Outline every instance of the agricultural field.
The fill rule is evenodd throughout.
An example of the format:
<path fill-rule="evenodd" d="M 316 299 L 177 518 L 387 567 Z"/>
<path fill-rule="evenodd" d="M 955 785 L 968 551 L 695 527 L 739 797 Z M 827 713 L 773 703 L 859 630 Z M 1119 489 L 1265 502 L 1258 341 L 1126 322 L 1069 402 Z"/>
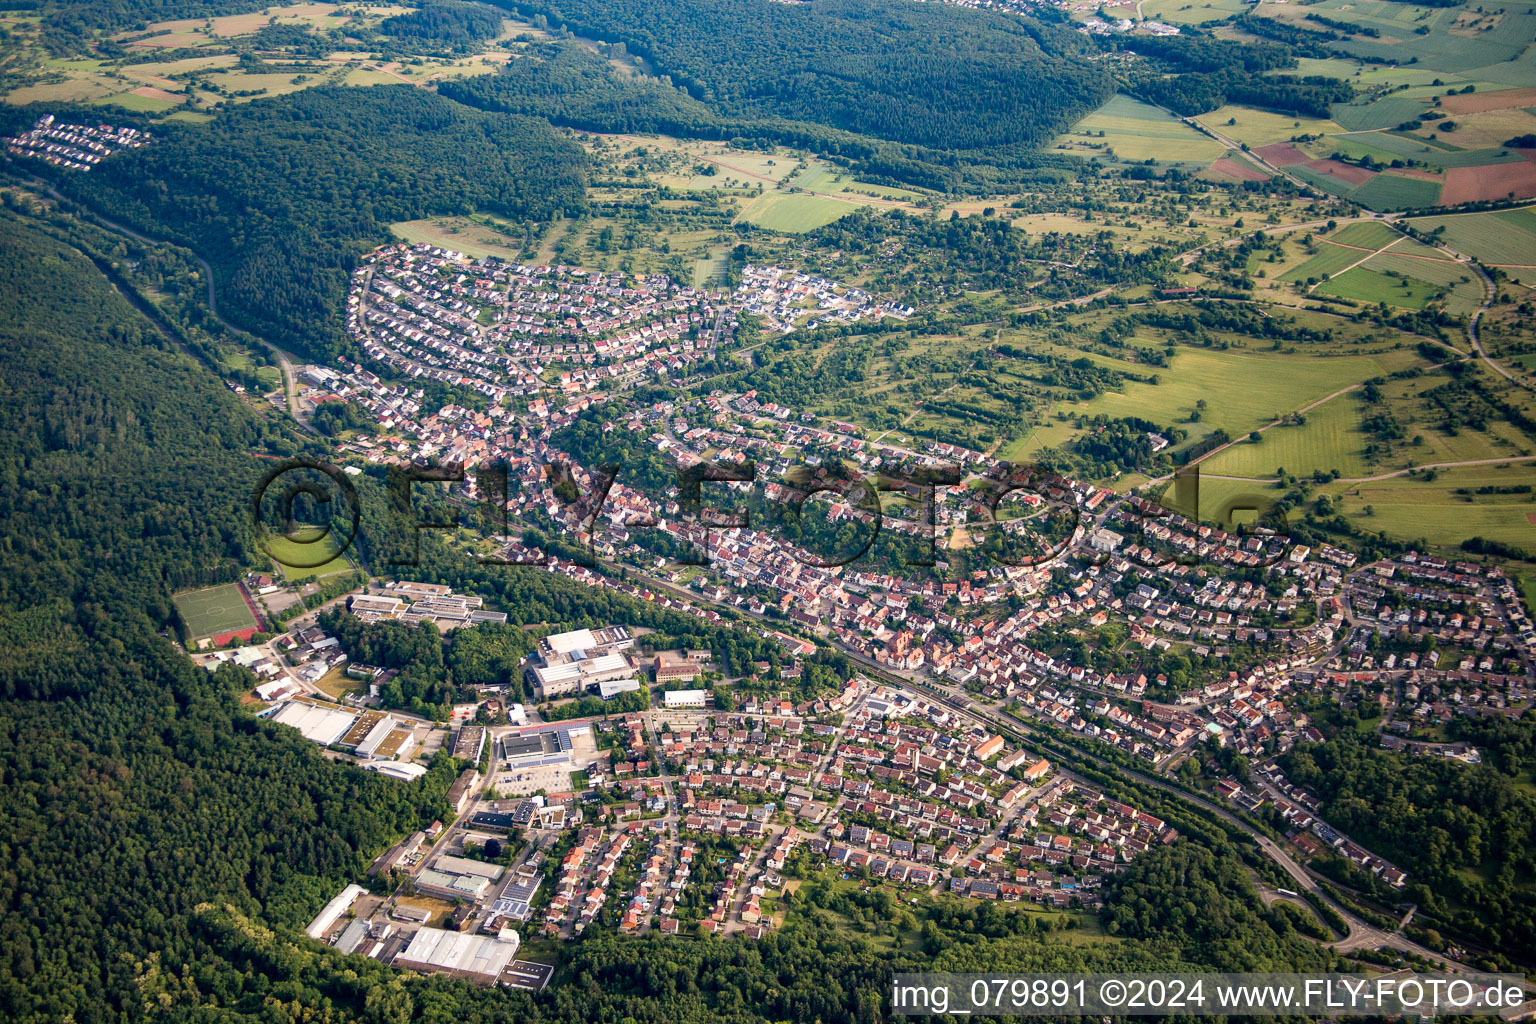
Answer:
<path fill-rule="evenodd" d="M 1376 273 L 1410 279 L 1422 283 L 1444 298 L 1446 310 L 1454 315 L 1469 315 L 1481 305 L 1485 295 L 1484 286 L 1471 268 L 1463 264 L 1443 259 L 1422 258 L 1400 252 L 1398 246 L 1389 251 L 1372 257 L 1361 268 Z M 1411 290 L 1406 293 L 1394 284 L 1394 295 L 1400 299 L 1412 294 Z M 1388 298 L 1389 304 L 1406 305 Z"/>
<path fill-rule="evenodd" d="M 1346 225 L 1328 236 L 1325 240 L 1341 246 L 1349 246 L 1374 250 L 1395 244 L 1405 237 L 1402 233 L 1387 225 L 1377 222 L 1361 222 Z"/>
<path fill-rule="evenodd" d="M 1528 486 L 1536 483 L 1536 464 L 1511 462 L 1494 465 L 1436 470 L 1431 480 L 1426 474 L 1355 483 L 1340 482 L 1323 489 L 1341 498 L 1344 512 L 1361 527 L 1410 540 L 1422 538 L 1433 545 L 1450 547 L 1475 536 L 1536 550 L 1536 524 L 1530 520 L 1531 502 L 1530 493 L 1459 495 L 1456 490 L 1464 488 Z"/>
<path fill-rule="evenodd" d="M 1330 245 L 1325 242 L 1315 243 L 1315 254 L 1279 275 L 1279 280 L 1289 282 L 1323 281 L 1324 277 L 1339 273 L 1366 257 L 1368 253 L 1342 245 Z"/>
<path fill-rule="evenodd" d="M 1421 231 L 1438 232 L 1442 241 L 1456 251 L 1472 256 L 1487 264 L 1503 268 L 1509 277 L 1527 283 L 1536 282 L 1536 206 L 1493 212 L 1417 218 L 1410 222 Z"/>
<path fill-rule="evenodd" d="M 1536 17 L 1527 4 L 1506 5 L 1496 13 L 1471 11 L 1466 7 L 1438 8 L 1378 0 L 1322 0 L 1304 7 L 1279 0 L 1264 0 L 1255 7 L 1256 15 L 1307 28 L 1306 13 L 1317 13 L 1332 20 L 1346 22 L 1379 33 L 1375 38 L 1361 34 L 1326 44 L 1343 55 L 1371 57 L 1401 65 L 1418 64 L 1441 71 L 1465 74 L 1516 58 L 1536 34 Z"/>
<path fill-rule="evenodd" d="M 1160 109 L 1122 94 L 1116 94 L 1100 108 L 1081 120 L 1056 140 L 1053 150 L 1112 163 L 1118 162 L 1137 163 L 1150 159 L 1161 163 L 1208 164 L 1226 154 L 1226 146 L 1201 134 Z"/>
<path fill-rule="evenodd" d="M 186 627 L 189 640 L 198 640 L 257 628 L 259 624 L 239 585 L 233 583 L 175 595 L 173 600 Z"/>
<path fill-rule="evenodd" d="M 1393 211 L 1416 209 L 1432 206 L 1441 201 L 1441 183 L 1435 180 L 1413 177 L 1388 172 L 1379 174 L 1349 194 L 1351 198 L 1374 210 Z"/>
<path fill-rule="evenodd" d="M 1307 412 L 1301 425 L 1282 424 L 1263 431 L 1259 443 L 1242 441 L 1199 463 L 1203 475 L 1209 474 L 1260 479 L 1272 478 L 1279 468 L 1294 476 L 1336 470 L 1347 476 L 1364 475 L 1372 469 L 1363 452 L 1369 437 L 1362 431 L 1360 402 L 1355 392 L 1332 399 Z"/>
<path fill-rule="evenodd" d="M 1224 135 L 1256 149 L 1263 146 L 1290 141 L 1301 136 L 1336 134 L 1342 128 L 1333 120 L 1278 114 L 1235 105 L 1228 105 L 1202 115 L 1195 119 Z"/>

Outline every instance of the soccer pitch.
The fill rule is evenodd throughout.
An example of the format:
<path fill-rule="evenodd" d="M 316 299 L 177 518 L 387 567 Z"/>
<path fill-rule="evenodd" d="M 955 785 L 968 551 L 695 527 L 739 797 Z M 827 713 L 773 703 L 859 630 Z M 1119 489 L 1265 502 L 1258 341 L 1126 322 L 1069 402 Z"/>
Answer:
<path fill-rule="evenodd" d="M 259 625 L 237 584 L 227 584 L 178 595 L 173 599 L 187 627 L 189 638 L 194 640 L 256 627 Z"/>

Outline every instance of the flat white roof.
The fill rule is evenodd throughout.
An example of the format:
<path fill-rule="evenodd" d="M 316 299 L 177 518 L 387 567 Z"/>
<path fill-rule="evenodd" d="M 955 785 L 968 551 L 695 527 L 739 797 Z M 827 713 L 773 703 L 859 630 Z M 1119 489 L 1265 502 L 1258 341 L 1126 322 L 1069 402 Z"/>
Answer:
<path fill-rule="evenodd" d="M 586 650 L 596 645 L 596 638 L 590 629 L 581 629 L 564 633 L 550 635 L 545 639 L 553 651 L 564 654 L 576 650 Z"/>
<path fill-rule="evenodd" d="M 403 781 L 410 781 L 420 778 L 428 772 L 426 766 L 418 764 L 389 761 L 371 763 L 363 766 L 366 770 L 372 770 Z"/>
<path fill-rule="evenodd" d="M 509 942 L 493 937 L 428 928 L 417 930 L 408 946 L 397 956 L 397 960 L 444 969 L 471 972 L 495 978 L 512 962 L 520 943 L 514 931 Z"/>
<path fill-rule="evenodd" d="M 375 724 L 361 742 L 356 746 L 356 751 L 359 755 L 366 756 L 372 755 L 392 731 L 395 723 L 391 716 L 386 715 Z"/>
<path fill-rule="evenodd" d="M 306 933 L 312 938 L 319 939 L 329 928 L 351 905 L 356 898 L 368 891 L 359 885 L 350 884 L 328 903 L 306 929 Z"/>

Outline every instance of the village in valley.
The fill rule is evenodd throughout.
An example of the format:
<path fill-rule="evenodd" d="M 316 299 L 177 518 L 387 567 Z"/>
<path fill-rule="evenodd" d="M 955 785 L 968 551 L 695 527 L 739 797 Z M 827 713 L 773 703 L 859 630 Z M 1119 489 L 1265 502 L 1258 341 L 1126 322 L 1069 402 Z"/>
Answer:
<path fill-rule="evenodd" d="M 1171 779 L 1195 752 L 1214 745 L 1252 763 L 1252 771 L 1216 780 L 1209 793 L 1237 810 L 1279 815 L 1296 858 L 1338 857 L 1399 890 L 1408 874 L 1323 820 L 1318 795 L 1287 780 L 1275 755 L 1321 738 L 1309 708 L 1370 705 L 1384 744 L 1422 756 L 1477 762 L 1476 746 L 1427 738 L 1458 716 L 1507 714 L 1531 706 L 1533 627 L 1512 581 L 1499 568 L 1414 552 L 1365 563 L 1343 548 L 1301 545 L 1274 531 L 1207 526 L 1144 498 L 1001 463 L 985 453 L 935 441 L 919 450 L 866 437 L 858 425 L 797 414 L 741 391 L 642 406 L 603 426 L 678 466 L 755 464 L 758 480 L 716 485 L 739 499 L 804 503 L 810 484 L 789 480 L 794 464 L 836 462 L 894 476 L 951 466 L 968 481 L 1014 486 L 1025 523 L 1054 509 L 1072 522 L 1044 552 L 951 579 L 823 563 L 774 535 L 771 526 L 710 527 L 671 490 L 652 495 L 618 477 L 595 509 L 556 490 L 562 466 L 581 496 L 600 489 L 591 472 L 560 447 L 556 432 L 595 402 L 657 374 L 681 375 L 751 307 L 792 331 L 798 317 L 903 315 L 833 285 L 755 272 L 733 296 L 691 292 L 657 279 L 636 288 L 572 269 L 463 264 L 456 254 L 400 245 L 383 253 L 357 276 L 349 324 L 395 368 L 488 391 L 496 416 L 462 407 L 424 408 L 420 389 L 384 383 L 363 368 L 305 368 L 306 401 L 356 401 L 378 418 L 382 431 L 341 440 L 338 453 L 362 464 L 508 464 L 508 520 L 586 543 L 595 557 L 584 564 L 512 537 L 491 539 L 499 556 L 720 624 L 731 613 L 780 647 L 784 698 L 736 688 L 711 650 L 654 650 L 644 628 L 623 623 L 543 635 L 515 685 L 485 688 L 446 723 L 380 704 L 390 672 L 350 663 L 334 638 L 309 625 L 261 645 L 199 653 L 211 668 L 231 658 L 257 672 L 263 717 L 294 727 L 329 753 L 410 783 L 441 748 L 464 766 L 448 797 L 454 814 L 391 848 L 310 925 L 311 936 L 405 967 L 535 990 L 548 982 L 560 944 L 592 931 L 761 937 L 793 914 L 798 887 L 818 872 L 928 900 L 946 896 L 1020 903 L 1072 915 L 1097 908 L 1103 883 L 1178 830 L 1039 752 L 1028 740 L 1042 729 L 1095 742 Z M 432 622 L 445 634 L 506 616 L 440 584 L 377 580 L 336 599 L 363 622 Z M 978 522 L 974 493 L 963 483 L 880 511 L 881 526 L 908 541 L 930 536 L 940 556 Z M 1218 668 L 1193 683 L 1170 672 L 1092 668 L 1062 646 L 1064 637 L 1110 638 L 1131 664 L 1181 652 Z M 807 696 L 798 688 L 804 659 L 830 647 L 855 666 L 840 688 Z M 874 524 L 857 495 L 832 490 L 819 506 L 830 522 Z M 705 556 L 681 567 L 641 542 L 643 528 Z M 344 672 L 363 685 L 336 700 L 315 685 L 325 673 Z M 565 718 L 562 706 L 596 699 L 598 711 Z"/>
<path fill-rule="evenodd" d="M 505 468 L 508 535 L 455 541 L 462 557 L 485 555 L 683 612 L 713 626 L 738 618 L 780 648 L 782 697 L 737 687 L 710 650 L 655 650 L 645 628 L 625 622 L 543 635 L 515 685 L 484 688 L 445 723 L 382 700 L 392 672 L 357 663 L 308 619 L 266 644 L 198 654 L 211 667 L 231 658 L 257 672 L 262 716 L 297 729 L 332 755 L 411 784 L 442 749 L 464 766 L 449 796 L 454 814 L 390 849 L 311 924 L 311 936 L 401 966 L 536 990 L 548 982 L 561 944 L 592 931 L 759 938 L 784 922 L 804 881 L 822 872 L 861 886 L 891 886 L 906 899 L 980 898 L 1075 915 L 1098 908 L 1103 882 L 1179 831 L 1031 746 L 1042 731 L 1093 743 L 1169 780 L 1211 748 L 1251 766 L 1210 782 L 1207 792 L 1230 808 L 1282 822 L 1296 859 L 1336 858 L 1400 891 L 1409 874 L 1323 819 L 1319 796 L 1285 777 L 1278 755 L 1323 738 L 1313 716 L 1338 707 L 1368 709 L 1385 747 L 1476 764 L 1477 746 L 1438 738 L 1457 717 L 1515 714 L 1531 706 L 1533 627 L 1513 580 L 1499 568 L 1410 550 L 1366 563 L 1340 546 L 1299 544 L 1277 529 L 1204 523 L 1162 503 L 942 440 L 910 442 L 734 389 L 701 387 L 698 363 L 732 359 L 744 321 L 764 338 L 875 319 L 903 323 L 915 310 L 809 273 L 748 265 L 734 291 L 690 287 L 666 278 L 522 264 L 403 242 L 370 254 L 353 276 L 346 326 L 374 369 L 358 363 L 299 368 L 301 410 L 341 401 L 364 409 L 377 426 L 338 438 L 336 457 L 358 467 Z M 829 524 L 931 548 L 939 568 L 821 557 L 777 535 L 772 516 L 722 526 L 685 501 L 682 473 L 717 468 L 706 502 L 773 511 L 812 509 Z M 479 597 L 436 584 L 372 580 L 332 599 L 364 622 L 434 623 L 442 633 L 507 619 Z M 613 406 L 600 431 L 624 453 L 649 452 L 680 475 L 658 491 L 623 468 L 611 479 L 568 444 L 566 427 Z M 799 686 L 805 659 L 833 649 L 854 668 L 838 689 L 808 694 Z M 677 398 L 633 402 L 628 394 L 656 382 L 689 389 Z M 1020 543 L 1022 557 L 977 556 L 993 532 Z M 880 482 L 886 498 L 835 483 L 838 467 Z M 529 528 L 590 552 L 546 551 L 522 535 Z M 491 497 L 472 471 L 453 490 L 467 500 Z M 317 684 L 339 672 L 360 684 L 337 698 Z M 460 404 L 428 401 L 432 384 L 475 395 Z M 1116 654 L 1109 663 L 1073 655 L 1092 643 Z M 246 592 L 281 589 L 262 576 Z"/>

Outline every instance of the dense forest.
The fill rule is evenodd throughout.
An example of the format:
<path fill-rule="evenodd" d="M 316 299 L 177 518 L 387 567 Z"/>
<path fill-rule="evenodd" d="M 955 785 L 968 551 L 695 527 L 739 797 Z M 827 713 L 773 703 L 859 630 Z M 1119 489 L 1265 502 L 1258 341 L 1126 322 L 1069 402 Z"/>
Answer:
<path fill-rule="evenodd" d="M 154 952 L 168 964 L 190 962 L 199 946 L 191 914 L 202 900 L 224 901 L 289 927 L 298 924 L 376 849 L 438 812 L 454 771 L 446 759 L 418 789 L 329 764 L 293 731 L 258 723 L 237 706 L 252 678 L 232 667 L 210 675 L 155 634 L 170 624 L 172 590 L 228 578 L 253 557 L 242 487 L 256 461 L 240 453 L 262 442 L 266 427 L 193 360 L 179 353 L 121 298 L 83 255 L 0 212 L 0 340 L 7 385 L 0 397 L 0 428 L 9 441 L 0 460 L 0 757 L 6 799 L 0 802 L 0 999 L 8 1018 L 101 1021 L 142 1014 L 137 965 Z"/>
<path fill-rule="evenodd" d="M 687 0 L 663 5 L 634 0 L 580 0 L 555 5 L 532 0 L 500 0 L 504 6 L 569 27 L 579 35 L 621 44 L 694 96 L 728 116 L 777 116 L 819 123 L 881 139 L 930 147 L 963 150 L 1040 144 L 1109 96 L 1108 77 L 1081 58 L 1084 41 L 1045 9 L 1038 20 L 887 0 L 821 0 L 814 4 L 782 4 L 764 0 Z"/>
<path fill-rule="evenodd" d="M 223 313 L 241 326 L 307 356 L 329 360 L 345 347 L 340 313 L 349 272 L 359 254 L 388 240 L 390 222 L 436 214 L 487 211 L 530 223 L 580 209 L 584 202 L 584 157 L 543 121 L 470 109 L 412 86 L 317 88 L 230 109 L 209 125 L 157 125 L 157 144 L 121 154 L 87 177 L 61 177 L 59 186 L 86 205 L 151 235 L 183 244 L 210 261 Z"/>
<path fill-rule="evenodd" d="M 1187 31 L 1179 36 L 1135 38 L 1134 52 L 1151 60 L 1133 70 L 1130 81 L 1130 91 L 1181 116 L 1195 116 L 1233 102 L 1279 112 L 1328 118 L 1331 104 L 1352 100 L 1355 91 L 1349 83 L 1332 77 L 1270 74 L 1275 71 L 1295 67 L 1295 56 L 1289 47 L 1272 43 L 1246 44 Z M 1108 45 L 1131 47 L 1129 42 L 1114 41 Z"/>

